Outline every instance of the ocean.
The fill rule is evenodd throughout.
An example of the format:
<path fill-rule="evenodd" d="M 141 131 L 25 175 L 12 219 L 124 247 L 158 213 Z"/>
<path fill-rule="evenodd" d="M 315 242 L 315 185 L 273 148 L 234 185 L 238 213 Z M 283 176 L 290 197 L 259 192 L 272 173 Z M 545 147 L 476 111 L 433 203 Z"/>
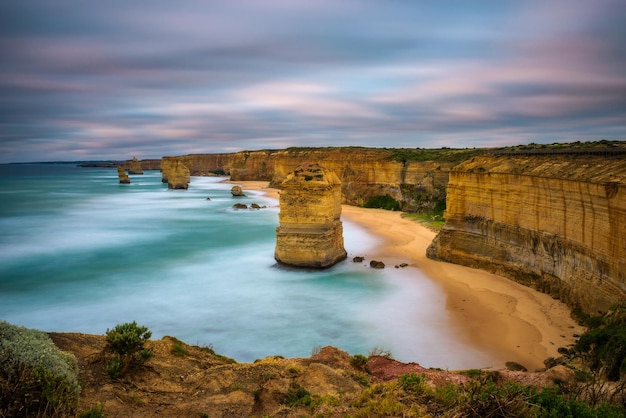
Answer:
<path fill-rule="evenodd" d="M 0 320 L 49 332 L 77 332 L 103 334 L 117 324 L 134 321 L 151 329 L 154 338 L 172 335 L 190 344 L 213 347 L 216 352 L 246 363 L 266 356 L 307 357 L 316 349 L 330 344 L 353 354 L 367 354 L 374 349 L 388 351 L 398 360 L 417 362 L 426 367 L 457 368 L 487 367 L 492 359 L 459 339 L 445 309 L 446 297 L 439 285 L 414 268 L 376 270 L 350 260 L 356 255 L 367 256 L 378 242 L 356 224 L 343 220 L 345 245 L 349 258 L 327 270 L 304 270 L 279 267 L 273 258 L 279 203 L 257 191 L 245 190 L 246 198 L 231 197 L 231 186 L 218 177 L 192 177 L 189 190 L 168 190 L 158 171 L 148 171 L 143 175 L 131 175 L 131 185 L 119 185 L 115 168 L 81 168 L 71 164 L 17 164 L 0 166 Z M 267 206 L 258 210 L 234 210 L 234 202 Z"/>

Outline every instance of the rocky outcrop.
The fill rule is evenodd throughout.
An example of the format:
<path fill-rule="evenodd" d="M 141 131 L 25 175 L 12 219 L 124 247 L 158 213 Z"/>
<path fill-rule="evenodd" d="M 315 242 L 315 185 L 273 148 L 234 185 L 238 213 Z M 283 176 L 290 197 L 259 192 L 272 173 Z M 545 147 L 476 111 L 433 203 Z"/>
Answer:
<path fill-rule="evenodd" d="M 126 172 L 122 166 L 117 166 L 117 169 L 119 181 L 120 184 L 130 184 L 131 182 L 129 177 Z"/>
<path fill-rule="evenodd" d="M 161 167 L 168 164 L 168 160 L 180 159 L 190 170 L 191 175 L 200 175 L 220 174 L 229 175 L 232 181 L 262 180 L 271 182 L 273 187 L 279 187 L 289 173 L 306 162 L 314 161 L 335 172 L 342 184 L 342 203 L 354 205 L 363 205 L 373 197 L 389 195 L 400 203 L 403 211 L 428 211 L 443 210 L 445 202 L 445 193 L 449 170 L 461 160 L 480 151 L 472 150 L 455 150 L 393 149 L 350 147 L 330 147 L 328 148 L 293 148 L 282 150 L 245 151 L 229 154 L 200 154 L 177 157 L 164 157 Z"/>
<path fill-rule="evenodd" d="M 167 178 L 168 188 L 171 189 L 187 189 L 190 181 L 190 176 L 189 169 L 180 161 L 175 161 L 168 164 L 166 169 L 163 170 L 163 178 Z"/>
<path fill-rule="evenodd" d="M 572 154 L 568 155 L 496 155 L 476 157 L 457 166 L 450 173 L 447 195 L 446 223 L 428 250 L 429 257 L 488 270 L 542 290 L 588 312 L 605 311 L 612 305 L 626 299 L 626 173 L 626 161 L 621 154 L 611 156 Z"/>
<path fill-rule="evenodd" d="M 232 196 L 237 197 L 244 197 L 245 195 L 241 186 L 236 185 L 232 187 L 230 191 Z"/>
<path fill-rule="evenodd" d="M 140 175 L 144 174 L 141 163 L 135 156 L 131 161 L 128 169 L 128 173 L 134 175 Z"/>
<path fill-rule="evenodd" d="M 341 184 L 338 177 L 332 171 L 324 169 L 318 165 L 312 164 L 303 166 L 291 172 L 282 183 L 282 190 L 280 194 L 279 226 L 277 232 L 275 255 L 275 259 L 281 263 L 293 266 L 301 267 L 324 268 L 329 267 L 346 258 L 347 254 L 344 248 L 342 223 L 340 219 L 341 211 Z"/>

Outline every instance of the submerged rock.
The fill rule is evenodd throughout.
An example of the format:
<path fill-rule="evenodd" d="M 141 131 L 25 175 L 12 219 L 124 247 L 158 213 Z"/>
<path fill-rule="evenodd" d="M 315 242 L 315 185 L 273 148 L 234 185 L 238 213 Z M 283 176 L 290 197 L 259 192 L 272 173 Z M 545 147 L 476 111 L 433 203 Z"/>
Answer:
<path fill-rule="evenodd" d="M 385 267 L 385 266 L 384 262 L 375 260 L 371 260 L 373 261 L 370 261 L 370 266 L 371 268 L 380 269 L 384 269 Z"/>

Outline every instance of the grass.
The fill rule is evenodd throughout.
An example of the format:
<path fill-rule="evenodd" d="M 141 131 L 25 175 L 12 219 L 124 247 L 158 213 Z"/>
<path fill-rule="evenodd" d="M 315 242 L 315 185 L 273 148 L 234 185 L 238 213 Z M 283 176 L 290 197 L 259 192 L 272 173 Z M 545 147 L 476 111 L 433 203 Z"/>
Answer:
<path fill-rule="evenodd" d="M 445 220 L 444 220 L 442 215 L 436 215 L 417 213 L 403 213 L 401 217 L 411 220 L 420 224 L 436 232 L 440 231 L 445 224 Z"/>

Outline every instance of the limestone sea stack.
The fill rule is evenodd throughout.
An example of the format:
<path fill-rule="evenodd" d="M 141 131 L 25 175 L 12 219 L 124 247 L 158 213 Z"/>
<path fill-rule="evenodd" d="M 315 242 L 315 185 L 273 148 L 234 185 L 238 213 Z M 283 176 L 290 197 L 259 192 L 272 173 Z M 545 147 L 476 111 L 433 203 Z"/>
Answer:
<path fill-rule="evenodd" d="M 138 175 L 140 175 L 144 174 L 142 169 L 141 162 L 135 157 L 134 156 L 130 163 L 128 171 L 129 174 Z"/>
<path fill-rule="evenodd" d="M 327 268 L 346 258 L 347 254 L 344 246 L 342 224 L 340 219 L 341 211 L 341 183 L 337 175 L 333 172 L 325 169 L 316 164 L 305 164 L 289 174 L 281 184 L 279 222 L 277 233 L 275 253 L 275 259 L 280 263 L 292 266 L 310 268 Z"/>
<path fill-rule="evenodd" d="M 120 184 L 129 184 L 131 183 L 130 179 L 125 170 L 122 166 L 117 166 L 117 169 L 119 181 Z"/>
<path fill-rule="evenodd" d="M 190 174 L 189 170 L 181 161 L 177 160 L 170 168 L 167 175 L 168 187 L 170 189 L 187 189 L 190 181 Z"/>

